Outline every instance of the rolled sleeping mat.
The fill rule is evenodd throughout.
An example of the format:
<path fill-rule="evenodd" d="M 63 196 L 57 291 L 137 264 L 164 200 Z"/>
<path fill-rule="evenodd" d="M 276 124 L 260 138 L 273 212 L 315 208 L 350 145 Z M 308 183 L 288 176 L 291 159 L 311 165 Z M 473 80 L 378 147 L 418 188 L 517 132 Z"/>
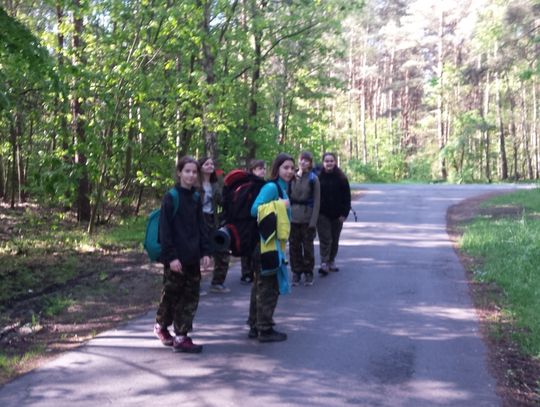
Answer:
<path fill-rule="evenodd" d="M 212 235 L 211 240 L 213 251 L 218 252 L 228 252 L 230 247 L 231 239 L 229 231 L 225 225 L 215 231 Z"/>

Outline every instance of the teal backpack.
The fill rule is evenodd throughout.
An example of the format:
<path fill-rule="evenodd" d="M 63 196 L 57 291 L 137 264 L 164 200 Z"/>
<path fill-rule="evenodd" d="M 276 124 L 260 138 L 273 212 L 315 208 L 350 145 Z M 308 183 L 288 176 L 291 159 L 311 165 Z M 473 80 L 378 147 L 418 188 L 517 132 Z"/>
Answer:
<path fill-rule="evenodd" d="M 161 208 L 153 210 L 150 214 L 149 213 L 144 241 L 144 248 L 148 255 L 151 261 L 157 261 L 161 254 L 161 245 L 159 242 L 159 221 Z M 171 188 L 168 192 L 172 196 L 174 205 L 173 218 L 176 214 L 179 206 L 179 196 L 177 191 L 175 188 Z"/>

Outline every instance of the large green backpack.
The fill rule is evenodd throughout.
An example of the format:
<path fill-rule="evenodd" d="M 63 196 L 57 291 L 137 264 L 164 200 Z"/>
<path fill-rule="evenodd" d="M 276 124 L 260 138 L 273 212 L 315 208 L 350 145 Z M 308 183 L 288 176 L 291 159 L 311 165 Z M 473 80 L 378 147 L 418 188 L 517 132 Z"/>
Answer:
<path fill-rule="evenodd" d="M 161 245 L 159 241 L 159 221 L 161 208 L 157 208 L 151 212 L 148 217 L 146 231 L 144 241 L 144 248 L 148 255 L 151 261 L 157 261 L 161 254 Z M 176 214 L 179 206 L 179 195 L 176 188 L 171 188 L 168 192 L 172 197 L 174 206 L 173 213 L 173 218 Z"/>

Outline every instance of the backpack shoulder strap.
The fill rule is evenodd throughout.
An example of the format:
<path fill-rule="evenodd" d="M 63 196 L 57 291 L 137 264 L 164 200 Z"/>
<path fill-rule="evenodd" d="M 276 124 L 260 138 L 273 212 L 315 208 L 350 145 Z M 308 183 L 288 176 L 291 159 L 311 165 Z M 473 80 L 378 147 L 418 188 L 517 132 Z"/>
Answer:
<path fill-rule="evenodd" d="M 175 187 L 174 187 L 169 190 L 169 194 L 172 196 L 173 200 L 173 217 L 175 216 L 178 210 L 180 201 L 178 192 Z"/>
<path fill-rule="evenodd" d="M 275 180 L 270 181 L 273 182 L 276 186 L 278 193 L 279 198 L 283 199 L 284 198 L 284 194 L 280 185 L 279 184 L 277 179 Z"/>

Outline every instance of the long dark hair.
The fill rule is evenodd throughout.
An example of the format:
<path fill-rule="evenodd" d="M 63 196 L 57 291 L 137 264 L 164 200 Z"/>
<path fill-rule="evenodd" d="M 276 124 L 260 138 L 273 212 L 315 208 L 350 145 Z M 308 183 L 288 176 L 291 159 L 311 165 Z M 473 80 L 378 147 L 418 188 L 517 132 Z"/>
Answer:
<path fill-rule="evenodd" d="M 216 172 L 215 168 L 216 166 L 216 162 L 212 157 L 206 156 L 208 157 L 203 157 L 198 160 L 198 165 L 201 171 L 200 178 L 202 180 L 203 180 L 202 169 L 202 167 L 206 161 L 211 160 L 213 161 L 214 165 L 214 170 L 209 179 L 210 183 L 214 183 L 218 181 Z"/>
<path fill-rule="evenodd" d="M 322 156 L 322 161 L 324 164 L 324 160 L 326 156 L 331 156 L 335 159 L 334 160 L 336 163 L 332 172 L 336 173 L 339 177 L 347 181 L 347 177 L 343 171 L 338 167 L 337 162 L 337 158 L 335 154 L 335 153 L 329 152 L 325 152 Z M 321 174 L 328 173 L 325 169 L 323 164 L 321 168 Z"/>
<path fill-rule="evenodd" d="M 293 162 L 293 166 L 295 164 L 295 160 L 289 154 L 283 153 L 281 153 L 277 155 L 272 164 L 270 176 L 271 181 L 272 180 L 277 180 L 279 177 L 279 169 L 282 164 L 286 161 L 289 160 Z"/>

